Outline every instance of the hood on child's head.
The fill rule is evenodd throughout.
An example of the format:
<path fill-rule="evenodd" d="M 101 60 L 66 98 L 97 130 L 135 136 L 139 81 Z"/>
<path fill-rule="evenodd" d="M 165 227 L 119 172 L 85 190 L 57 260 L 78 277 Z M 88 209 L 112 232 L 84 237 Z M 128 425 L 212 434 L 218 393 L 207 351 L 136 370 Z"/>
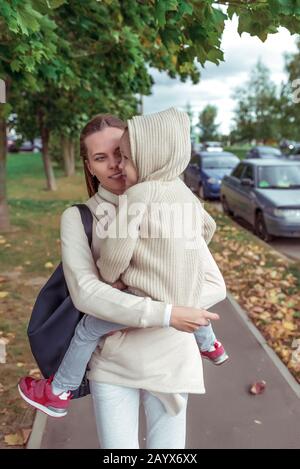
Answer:
<path fill-rule="evenodd" d="M 143 116 L 135 116 L 131 119 L 127 121 L 129 133 L 132 160 L 136 167 L 139 175 L 138 182 L 158 180 L 169 181 L 175 179 L 186 169 L 191 157 L 190 122 L 187 112 L 183 112 L 172 107 L 163 111 Z"/>

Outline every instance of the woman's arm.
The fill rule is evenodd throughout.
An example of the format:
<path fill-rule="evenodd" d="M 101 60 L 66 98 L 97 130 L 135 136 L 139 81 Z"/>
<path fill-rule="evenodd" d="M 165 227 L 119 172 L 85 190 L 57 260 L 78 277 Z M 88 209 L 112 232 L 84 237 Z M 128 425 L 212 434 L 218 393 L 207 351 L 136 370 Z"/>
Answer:
<path fill-rule="evenodd" d="M 103 282 L 99 278 L 99 274 L 93 258 L 83 226 L 78 208 L 76 206 L 67 208 L 62 214 L 60 227 L 61 245 L 61 252 L 63 269 L 69 292 L 75 307 L 84 313 L 92 315 L 101 319 L 130 326 L 143 328 L 147 327 L 164 326 L 166 303 L 152 300 L 150 297 L 140 297 L 123 292 Z"/>

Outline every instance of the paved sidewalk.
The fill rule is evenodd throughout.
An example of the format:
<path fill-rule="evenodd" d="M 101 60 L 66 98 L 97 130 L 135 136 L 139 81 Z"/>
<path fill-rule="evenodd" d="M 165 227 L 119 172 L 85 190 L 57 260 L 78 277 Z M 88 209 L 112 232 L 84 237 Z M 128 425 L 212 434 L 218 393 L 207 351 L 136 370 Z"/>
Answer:
<path fill-rule="evenodd" d="M 231 361 L 219 367 L 204 361 L 204 372 L 206 391 L 205 395 L 190 394 L 189 399 L 187 419 L 187 441 L 186 448 L 290 448 L 300 448 L 300 400 L 281 372 L 265 349 L 240 315 L 239 310 L 232 302 L 227 299 L 211 310 L 220 314 L 221 319 L 214 324 L 214 328 L 230 355 Z M 73 401 L 68 416 L 59 421 L 48 417 L 40 448 L 78 448 L 82 449 L 99 448 L 96 429 L 90 396 Z M 248 394 L 248 385 L 259 380 L 265 380 L 267 384 L 264 394 L 256 396 Z M 144 412 L 140 412 L 140 446 L 144 448 L 145 425 Z M 294 380 L 294 388 L 299 387 Z"/>

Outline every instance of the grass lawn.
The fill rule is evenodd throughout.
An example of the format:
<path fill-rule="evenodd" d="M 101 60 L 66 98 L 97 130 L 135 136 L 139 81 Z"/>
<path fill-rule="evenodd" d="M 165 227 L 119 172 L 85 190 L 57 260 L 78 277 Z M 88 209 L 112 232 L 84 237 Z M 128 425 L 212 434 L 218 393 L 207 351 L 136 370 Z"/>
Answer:
<path fill-rule="evenodd" d="M 234 154 L 242 160 L 245 158 L 247 152 L 250 150 L 251 146 L 252 145 L 244 145 L 242 146 L 236 146 L 226 147 L 225 146 L 224 151 L 232 152 Z"/>

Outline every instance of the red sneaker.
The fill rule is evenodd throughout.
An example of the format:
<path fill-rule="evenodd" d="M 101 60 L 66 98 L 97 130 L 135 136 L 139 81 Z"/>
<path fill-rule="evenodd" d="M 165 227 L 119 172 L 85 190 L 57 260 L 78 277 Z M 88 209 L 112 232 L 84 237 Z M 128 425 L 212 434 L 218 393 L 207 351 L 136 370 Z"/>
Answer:
<path fill-rule="evenodd" d="M 35 379 L 28 376 L 22 378 L 19 382 L 18 389 L 21 396 L 26 402 L 50 416 L 58 418 L 67 415 L 67 411 L 72 395 L 70 391 L 61 393 L 59 396 L 52 393 L 51 383 L 53 379 L 53 376 L 47 379 Z"/>
<path fill-rule="evenodd" d="M 217 365 L 220 365 L 227 361 L 229 358 L 221 342 L 217 341 L 215 341 L 214 346 L 214 350 L 208 351 L 200 351 L 202 357 L 208 359 Z"/>

